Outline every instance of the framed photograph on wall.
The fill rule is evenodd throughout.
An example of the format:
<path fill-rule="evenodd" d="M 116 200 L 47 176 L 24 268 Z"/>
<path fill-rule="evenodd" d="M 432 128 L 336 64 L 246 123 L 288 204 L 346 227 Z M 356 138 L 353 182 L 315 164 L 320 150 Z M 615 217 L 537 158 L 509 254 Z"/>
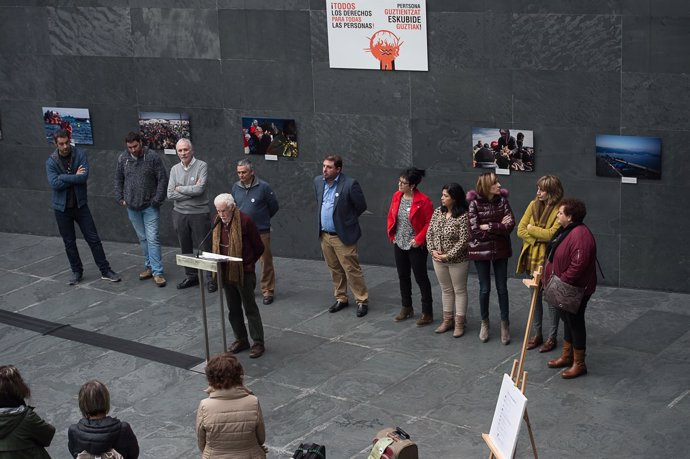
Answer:
<path fill-rule="evenodd" d="M 596 176 L 623 178 L 628 177 L 638 179 L 648 179 L 661 180 L 661 139 L 656 137 L 605 135 L 596 135 Z"/>
<path fill-rule="evenodd" d="M 243 146 L 245 154 L 268 155 L 296 158 L 299 154 L 297 136 L 297 130 L 295 120 L 290 119 L 248 117 L 242 117 L 242 124 Z"/>
<path fill-rule="evenodd" d="M 156 150 L 164 150 L 166 154 L 175 154 L 175 146 L 178 140 L 182 138 L 191 139 L 191 129 L 189 117 L 187 113 L 147 112 L 139 112 L 139 126 L 141 134 L 144 138 L 144 143 L 149 149 Z"/>
<path fill-rule="evenodd" d="M 524 129 L 492 128 L 472 128 L 472 164 L 474 168 L 495 169 L 513 172 L 529 172 L 534 171 L 536 151 L 534 147 L 534 138 L 533 131 Z"/>
<path fill-rule="evenodd" d="M 92 126 L 88 109 L 84 108 L 50 107 L 42 107 L 44 122 L 44 130 L 46 138 L 49 144 L 54 145 L 53 133 L 60 129 L 64 129 L 70 132 L 73 144 L 93 145 L 93 139 Z"/>

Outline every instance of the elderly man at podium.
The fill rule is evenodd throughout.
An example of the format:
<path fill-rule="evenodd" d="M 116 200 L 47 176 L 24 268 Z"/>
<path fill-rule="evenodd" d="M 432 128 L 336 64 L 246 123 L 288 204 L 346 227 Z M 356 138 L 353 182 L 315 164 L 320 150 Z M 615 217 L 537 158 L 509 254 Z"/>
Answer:
<path fill-rule="evenodd" d="M 217 212 L 216 223 L 219 218 L 221 223 L 214 225 L 212 240 L 212 252 L 218 254 L 242 258 L 242 262 L 231 262 L 223 265 L 222 270 L 224 289 L 229 312 L 229 321 L 233 330 L 235 340 L 228 349 L 234 354 L 249 349 L 250 358 L 259 358 L 265 352 L 263 327 L 259 309 L 255 301 L 254 292 L 256 284 L 255 264 L 265 250 L 256 226 L 252 219 L 237 208 L 233 196 L 228 193 L 221 193 L 213 200 Z M 243 320 L 246 314 L 249 330 L 249 334 Z M 253 343 L 250 348 L 248 336 L 251 336 Z"/>

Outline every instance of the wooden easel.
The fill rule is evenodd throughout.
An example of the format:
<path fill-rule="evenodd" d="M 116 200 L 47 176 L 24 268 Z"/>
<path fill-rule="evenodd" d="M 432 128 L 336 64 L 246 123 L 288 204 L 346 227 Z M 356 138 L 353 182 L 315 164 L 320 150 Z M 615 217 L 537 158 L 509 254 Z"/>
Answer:
<path fill-rule="evenodd" d="M 510 377 L 514 382 L 515 386 L 520 388 L 520 390 L 524 395 L 525 391 L 527 372 L 523 370 L 523 366 L 527 349 L 526 349 L 532 325 L 533 317 L 539 291 L 542 274 L 542 267 L 540 267 L 533 274 L 532 279 L 523 279 L 522 283 L 532 290 L 532 296 L 528 318 L 519 359 L 513 361 Z M 491 451 L 489 457 L 491 459 L 495 457 L 499 459 L 506 459 L 495 446 L 489 434 L 482 433 L 482 437 Z M 527 426 L 530 440 L 535 459 L 538 459 L 538 455 L 535 441 L 528 414 L 526 407 L 523 418 Z"/>

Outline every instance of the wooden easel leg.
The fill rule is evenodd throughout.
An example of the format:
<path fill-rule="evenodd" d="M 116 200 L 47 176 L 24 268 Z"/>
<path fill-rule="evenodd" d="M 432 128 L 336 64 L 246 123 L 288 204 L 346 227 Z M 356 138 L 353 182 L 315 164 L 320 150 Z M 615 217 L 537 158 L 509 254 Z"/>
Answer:
<path fill-rule="evenodd" d="M 538 459 L 538 455 L 535 441 L 531 425 L 528 414 L 527 409 L 525 409 L 524 415 L 524 419 L 526 423 L 531 444 L 533 452 L 535 459 Z"/>

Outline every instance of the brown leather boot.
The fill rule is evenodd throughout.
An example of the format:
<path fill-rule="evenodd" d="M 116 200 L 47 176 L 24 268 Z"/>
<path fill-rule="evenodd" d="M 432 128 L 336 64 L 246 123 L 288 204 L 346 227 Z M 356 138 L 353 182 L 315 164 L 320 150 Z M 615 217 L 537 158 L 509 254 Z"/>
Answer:
<path fill-rule="evenodd" d="M 526 348 L 527 350 L 531 350 L 534 349 L 542 344 L 543 344 L 543 337 L 540 333 L 536 335 L 532 336 L 528 341 Z"/>
<path fill-rule="evenodd" d="M 509 330 L 509 321 L 505 320 L 501 320 L 501 340 L 502 344 L 507 345 L 511 342 L 511 338 Z"/>
<path fill-rule="evenodd" d="M 563 340 L 563 348 L 561 356 L 556 359 L 549 360 L 547 364 L 549 368 L 559 368 L 570 367 L 573 363 L 573 350 L 570 342 Z"/>
<path fill-rule="evenodd" d="M 433 318 L 432 314 L 422 313 L 421 317 L 416 321 L 416 325 L 419 327 L 431 324 L 433 322 Z"/>
<path fill-rule="evenodd" d="M 480 341 L 484 342 L 485 344 L 489 339 L 489 330 L 490 326 L 489 319 L 485 320 L 481 320 L 481 324 L 479 336 Z"/>
<path fill-rule="evenodd" d="M 463 315 L 456 314 L 455 316 L 455 320 L 453 336 L 454 338 L 458 338 L 464 335 L 465 331 L 465 316 Z"/>
<path fill-rule="evenodd" d="M 451 312 L 445 312 L 444 310 L 443 314 L 443 318 L 441 323 L 437 329 L 436 328 L 435 333 L 444 333 L 453 328 L 453 313 Z"/>
<path fill-rule="evenodd" d="M 585 349 L 574 349 L 573 351 L 574 357 L 572 366 L 566 370 L 562 372 L 562 377 L 565 379 L 572 379 L 577 377 L 583 375 L 587 374 L 587 369 L 585 363 Z"/>
<path fill-rule="evenodd" d="M 414 311 L 412 307 L 408 307 L 402 306 L 401 310 L 397 316 L 393 319 L 397 322 L 405 320 L 409 318 L 413 318 L 414 314 Z"/>

